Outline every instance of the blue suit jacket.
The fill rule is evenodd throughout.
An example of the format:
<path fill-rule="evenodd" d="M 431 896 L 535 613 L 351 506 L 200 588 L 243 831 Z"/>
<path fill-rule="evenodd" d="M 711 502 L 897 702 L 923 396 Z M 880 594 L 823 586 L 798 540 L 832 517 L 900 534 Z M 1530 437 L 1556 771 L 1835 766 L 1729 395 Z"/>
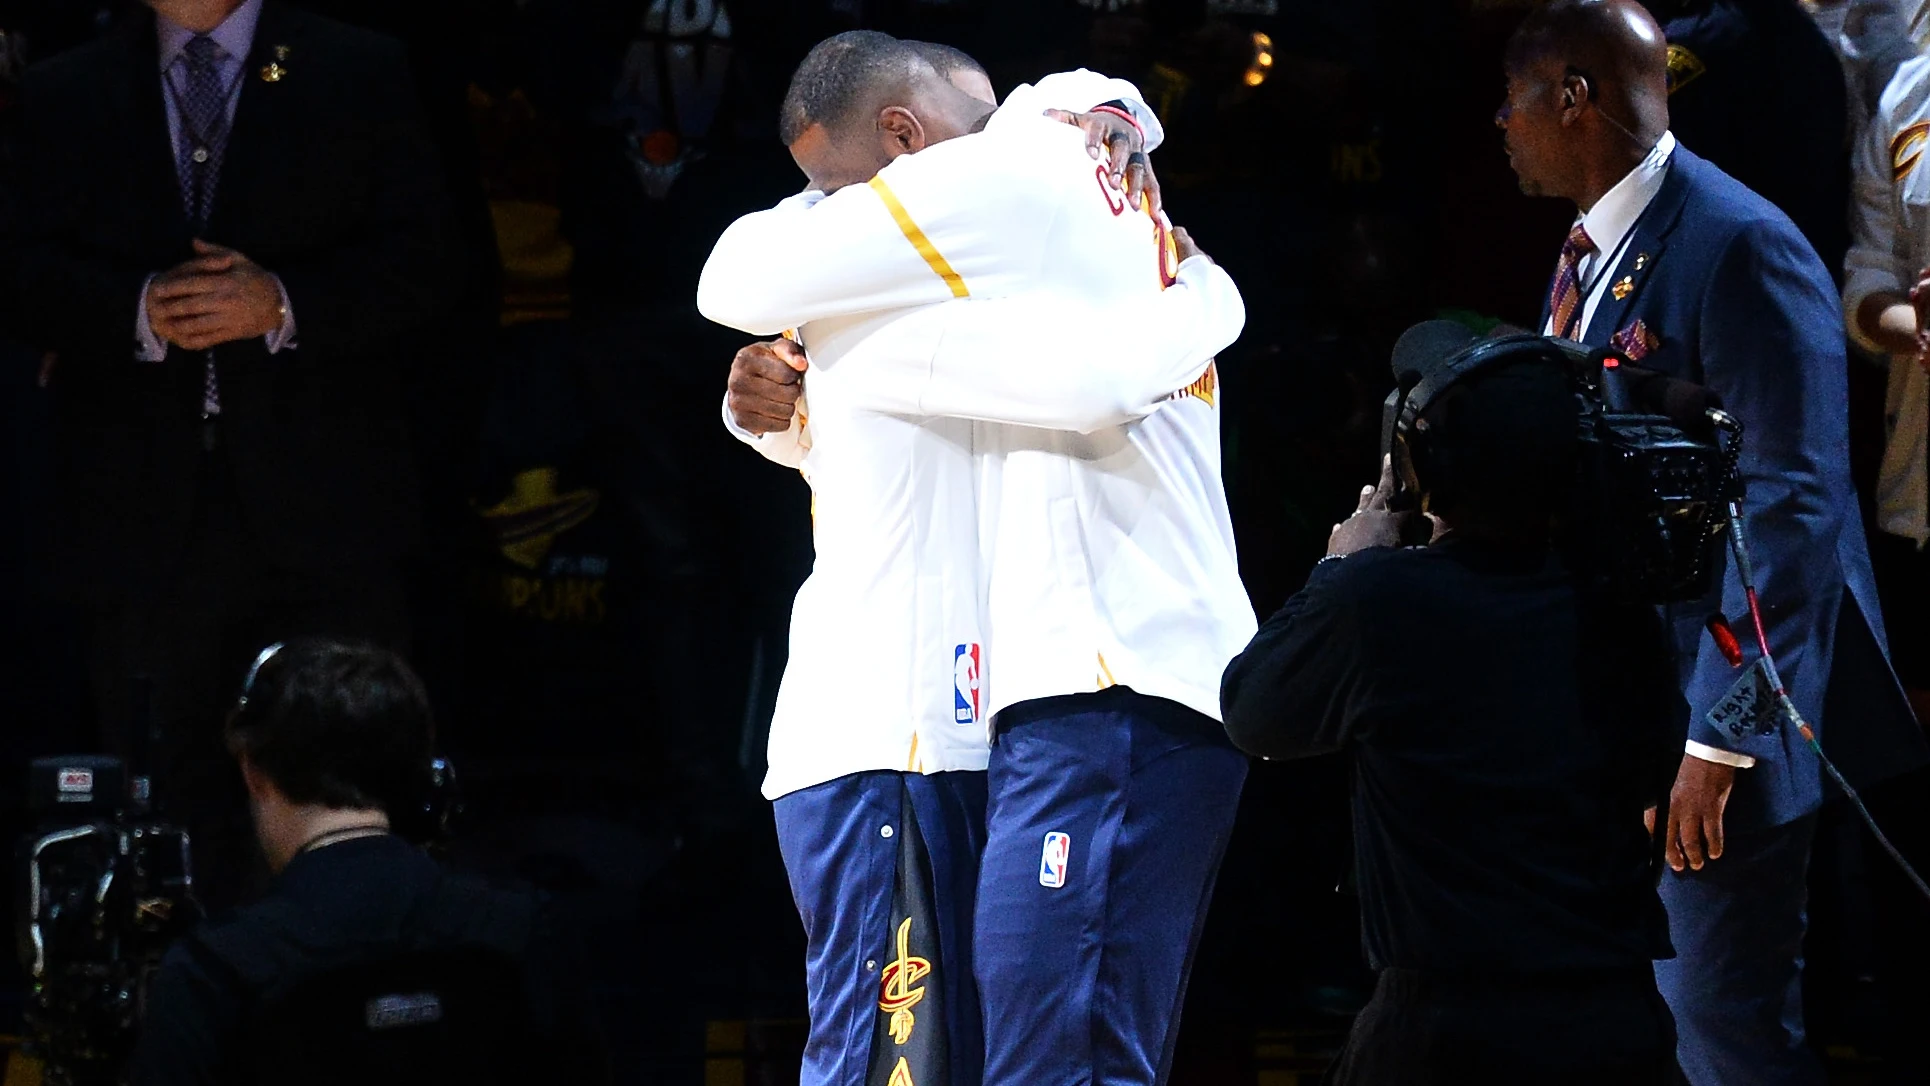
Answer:
<path fill-rule="evenodd" d="M 1596 347 L 1637 337 L 1652 345 L 1641 364 L 1712 387 L 1747 429 L 1741 467 L 1747 487 L 1745 524 L 1771 648 L 1792 699 L 1854 783 L 1913 768 L 1927 760 L 1923 737 L 1889 665 L 1875 587 L 1848 460 L 1847 358 L 1838 298 L 1828 271 L 1789 217 L 1713 165 L 1678 145 L 1663 185 L 1622 251 L 1584 339 Z M 1739 738 L 1710 724 L 1705 715 L 1739 678 L 1703 627 L 1717 610 L 1729 617 L 1753 660 L 1753 637 L 1743 592 L 1725 554 L 1719 585 L 1705 602 L 1670 607 L 1691 716 L 1689 739 L 1756 757 L 1756 767 L 1739 772 L 1727 820 L 1735 831 L 1781 825 L 1817 809 L 1824 795 L 1819 763 L 1793 727 Z"/>

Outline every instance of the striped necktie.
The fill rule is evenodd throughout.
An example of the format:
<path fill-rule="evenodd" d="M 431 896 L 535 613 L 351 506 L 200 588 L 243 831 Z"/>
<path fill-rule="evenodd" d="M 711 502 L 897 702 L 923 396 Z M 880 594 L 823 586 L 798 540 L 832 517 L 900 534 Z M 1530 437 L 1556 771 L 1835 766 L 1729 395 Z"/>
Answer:
<path fill-rule="evenodd" d="M 1585 256 L 1595 251 L 1595 246 L 1582 225 L 1578 223 L 1571 231 L 1563 245 L 1550 299 L 1551 329 L 1558 338 L 1573 339 L 1578 335 L 1584 308 L 1579 275 L 1579 266 Z"/>

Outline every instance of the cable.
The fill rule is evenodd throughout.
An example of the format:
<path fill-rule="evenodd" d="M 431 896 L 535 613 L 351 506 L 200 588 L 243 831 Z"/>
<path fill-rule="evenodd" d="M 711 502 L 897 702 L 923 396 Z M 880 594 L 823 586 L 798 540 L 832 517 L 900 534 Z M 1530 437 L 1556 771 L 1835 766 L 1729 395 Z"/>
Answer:
<path fill-rule="evenodd" d="M 1910 880 L 1921 894 L 1930 900 L 1930 886 L 1906 859 L 1880 828 L 1860 796 L 1823 752 L 1812 731 L 1797 717 L 1799 729 L 1829 775 L 1843 791 L 1880 845 Z"/>
<path fill-rule="evenodd" d="M 1819 760 L 1823 768 L 1852 804 L 1879 844 L 1926 899 L 1930 901 L 1930 885 L 1907 860 L 1882 830 L 1858 793 L 1823 751 L 1819 739 L 1793 703 L 1777 670 L 1770 649 L 1743 530 L 1741 504 L 1739 500 L 1729 502 L 1730 540 L 1761 654 L 1761 660 L 1778 705 Z"/>

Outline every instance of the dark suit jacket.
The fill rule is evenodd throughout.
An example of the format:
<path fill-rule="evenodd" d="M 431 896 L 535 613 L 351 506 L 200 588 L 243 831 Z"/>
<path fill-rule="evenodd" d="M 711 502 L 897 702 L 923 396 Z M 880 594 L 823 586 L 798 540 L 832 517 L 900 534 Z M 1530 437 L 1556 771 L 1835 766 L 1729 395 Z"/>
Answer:
<path fill-rule="evenodd" d="M 436 319 L 447 269 L 438 266 L 444 218 L 435 161 L 418 124 L 407 66 L 397 43 L 267 0 L 262 9 L 206 234 L 282 277 L 297 325 L 299 347 L 270 356 L 261 340 L 231 343 L 215 350 L 223 407 L 220 426 L 242 512 L 264 564 L 299 571 L 392 558 L 405 549 L 415 530 L 415 485 L 396 387 L 399 342 Z M 107 37 L 30 69 L 12 116 L 10 158 L 0 196 L 0 302 L 12 331 L 60 355 L 52 383 L 57 423 L 56 561 L 63 580 L 95 590 L 138 590 L 162 579 L 187 540 L 201 455 L 202 355 L 173 348 L 158 365 L 135 362 L 133 336 L 142 282 L 192 255 L 165 115 L 153 16 L 142 11 Z M 262 76 L 277 47 L 287 48 L 282 79 Z"/>
<path fill-rule="evenodd" d="M 1864 781 L 1916 767 L 1930 754 L 1888 662 L 1880 612 L 1848 460 L 1846 351 L 1836 291 L 1819 257 L 1786 215 L 1707 161 L 1679 145 L 1661 190 L 1634 228 L 1608 283 L 1629 282 L 1623 298 L 1606 292 L 1584 338 L 1599 347 L 1640 324 L 1655 343 L 1642 364 L 1712 387 L 1747 428 L 1741 467 L 1747 487 L 1746 527 L 1770 644 L 1791 696 L 1840 767 Z M 1703 628 L 1708 615 L 1721 610 L 1744 636 L 1748 613 L 1739 581 L 1726 566 L 1718 588 L 1705 602 L 1672 608 L 1694 741 L 1755 756 L 1758 765 L 1740 773 L 1727 820 L 1736 831 L 1780 825 L 1816 809 L 1824 796 L 1819 763 L 1792 727 L 1765 737 L 1734 738 L 1704 716 L 1738 679 Z"/>
<path fill-rule="evenodd" d="M 1850 166 L 1847 151 L 1849 107 L 1841 62 L 1824 34 L 1796 0 L 1692 0 L 1663 26 L 1669 43 L 1679 51 L 1671 63 L 1670 126 L 1680 139 L 1790 216 L 1834 275 L 1839 275 L 1849 243 Z M 1763 138 L 1765 124 L 1774 125 L 1775 138 Z"/>

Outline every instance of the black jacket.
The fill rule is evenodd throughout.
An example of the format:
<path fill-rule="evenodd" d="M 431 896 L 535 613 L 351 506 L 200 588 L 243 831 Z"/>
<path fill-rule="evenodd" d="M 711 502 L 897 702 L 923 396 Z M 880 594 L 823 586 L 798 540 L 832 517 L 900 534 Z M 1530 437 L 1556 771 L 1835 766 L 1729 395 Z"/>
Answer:
<path fill-rule="evenodd" d="M 1517 971 L 1639 969 L 1670 952 L 1643 810 L 1663 799 L 1682 756 L 1685 712 L 1663 626 L 1651 608 L 1592 604 L 1578 597 L 1570 577 L 1550 554 L 1445 542 L 1425 549 L 1372 549 L 1323 565 L 1227 668 L 1222 690 L 1224 721 L 1234 743 L 1251 753 L 1280 759 L 1347 751 L 1353 760 L 1355 844 L 1365 943 L 1373 966 L 1448 970 Z"/>
<path fill-rule="evenodd" d="M 296 856 L 260 901 L 203 925 L 171 948 L 150 989 L 132 1074 L 137 1086 L 288 1086 L 313 1082 L 408 1083 L 413 1086 L 546 1080 L 594 1085 L 608 1080 L 608 1068 L 579 940 L 566 936 L 535 892 L 495 887 L 445 872 L 422 851 L 392 836 L 346 841 Z M 386 995 L 391 1018 L 433 1006 L 436 1019 L 413 1027 L 371 1022 Z"/>
<path fill-rule="evenodd" d="M 266 0 L 248 60 L 206 240 L 235 248 L 283 280 L 297 324 L 298 348 L 271 356 L 257 339 L 216 349 L 223 408 L 220 427 L 245 519 L 268 566 L 300 570 L 393 557 L 407 547 L 415 530 L 415 487 L 397 388 L 398 344 L 437 321 L 450 271 L 441 265 L 445 216 L 434 156 L 423 136 L 402 48 L 388 39 Z M 0 182 L 0 315 L 9 333 L 58 354 L 51 384 L 57 422 L 57 560 L 68 581 L 136 588 L 161 576 L 181 550 L 190 523 L 201 444 L 202 356 L 175 349 L 158 365 L 134 361 L 134 328 L 143 280 L 191 256 L 191 229 L 183 209 L 164 108 L 154 18 L 142 11 L 104 38 L 29 69 L 9 118 L 8 157 Z M 282 49 L 280 79 L 263 74 Z"/>

